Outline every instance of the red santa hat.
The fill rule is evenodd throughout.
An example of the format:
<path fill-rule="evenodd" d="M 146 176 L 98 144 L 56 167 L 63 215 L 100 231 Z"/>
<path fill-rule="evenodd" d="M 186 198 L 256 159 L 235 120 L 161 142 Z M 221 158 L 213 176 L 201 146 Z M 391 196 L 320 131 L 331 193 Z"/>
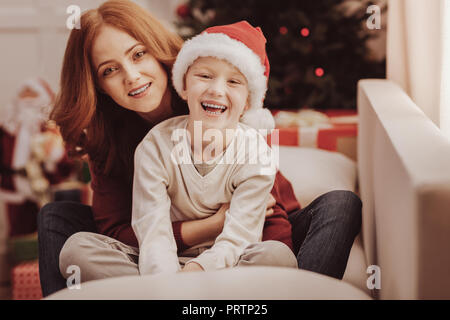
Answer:
<path fill-rule="evenodd" d="M 266 40 L 260 28 L 255 28 L 246 21 L 240 21 L 240 22 L 228 25 L 210 27 L 200 34 L 185 42 L 177 57 L 172 70 L 172 78 L 175 89 L 181 95 L 184 85 L 184 77 L 189 67 L 194 61 L 200 57 L 214 57 L 225 60 L 235 66 L 247 78 L 249 93 L 249 108 L 244 114 L 241 119 L 242 122 L 256 129 L 274 129 L 274 120 L 271 113 L 268 109 L 263 108 L 263 101 L 266 93 L 270 67 L 265 48 Z"/>

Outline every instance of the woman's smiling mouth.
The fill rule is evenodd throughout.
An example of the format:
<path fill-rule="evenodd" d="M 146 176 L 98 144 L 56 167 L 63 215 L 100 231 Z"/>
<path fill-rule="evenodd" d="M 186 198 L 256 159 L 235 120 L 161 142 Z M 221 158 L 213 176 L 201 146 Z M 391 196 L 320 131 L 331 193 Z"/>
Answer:
<path fill-rule="evenodd" d="M 144 94 L 147 90 L 150 87 L 151 83 L 148 83 L 136 89 L 134 89 L 128 93 L 128 97 L 129 96 L 136 98 L 143 96 Z"/>

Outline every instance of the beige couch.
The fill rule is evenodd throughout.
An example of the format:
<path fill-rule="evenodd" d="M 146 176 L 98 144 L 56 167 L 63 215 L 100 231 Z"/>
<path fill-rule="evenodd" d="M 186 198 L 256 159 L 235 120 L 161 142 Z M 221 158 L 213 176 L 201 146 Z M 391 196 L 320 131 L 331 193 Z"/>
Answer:
<path fill-rule="evenodd" d="M 313 198 L 329 190 L 344 189 L 359 192 L 363 203 L 363 222 L 362 231 L 353 245 L 343 281 L 301 270 L 264 267 L 251 267 L 223 270 L 207 273 L 198 273 L 136 277 L 125 277 L 95 281 L 81 284 L 81 289 L 65 289 L 47 298 L 50 299 L 374 299 L 409 299 L 450 298 L 450 143 L 398 86 L 386 80 L 361 80 L 358 85 L 358 109 L 360 120 L 358 139 L 358 164 L 343 155 L 315 149 L 285 147 L 280 149 L 280 168 L 293 184 L 296 195 L 303 206 L 307 205 Z M 355 185 L 358 176 L 359 188 Z"/>

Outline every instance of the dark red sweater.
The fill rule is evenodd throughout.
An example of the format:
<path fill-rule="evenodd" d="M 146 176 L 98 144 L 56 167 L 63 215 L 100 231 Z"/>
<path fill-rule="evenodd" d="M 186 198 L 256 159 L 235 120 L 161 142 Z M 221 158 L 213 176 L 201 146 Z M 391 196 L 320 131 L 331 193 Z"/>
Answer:
<path fill-rule="evenodd" d="M 120 179 L 108 177 L 101 175 L 95 175 L 91 169 L 93 197 L 92 208 L 97 229 L 99 233 L 109 236 L 131 246 L 138 247 L 137 239 L 131 226 L 132 192 L 132 185 Z M 274 209 L 274 214 L 266 218 L 263 233 L 263 240 L 278 240 L 283 242 L 292 249 L 291 230 L 291 226 L 287 218 L 288 214 L 300 208 L 300 206 L 295 197 L 290 183 L 279 171 L 277 173 L 274 186 L 271 192 L 277 203 Z M 181 236 L 181 226 L 182 222 L 175 222 L 172 224 L 175 239 L 178 247 L 178 251 L 182 251 L 187 248 Z"/>

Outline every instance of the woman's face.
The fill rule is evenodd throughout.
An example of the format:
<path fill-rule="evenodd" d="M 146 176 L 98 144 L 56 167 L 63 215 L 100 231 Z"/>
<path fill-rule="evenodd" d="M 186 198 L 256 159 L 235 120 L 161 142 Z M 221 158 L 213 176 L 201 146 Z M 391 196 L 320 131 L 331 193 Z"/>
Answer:
<path fill-rule="evenodd" d="M 160 63 L 149 53 L 144 45 L 125 32 L 108 25 L 103 25 L 93 45 L 91 55 L 94 71 L 98 80 L 101 90 L 110 96 L 116 103 L 125 108 L 140 113 L 148 113 L 154 111 L 168 99 L 170 100 L 170 93 L 167 86 L 168 80 L 167 74 Z"/>

